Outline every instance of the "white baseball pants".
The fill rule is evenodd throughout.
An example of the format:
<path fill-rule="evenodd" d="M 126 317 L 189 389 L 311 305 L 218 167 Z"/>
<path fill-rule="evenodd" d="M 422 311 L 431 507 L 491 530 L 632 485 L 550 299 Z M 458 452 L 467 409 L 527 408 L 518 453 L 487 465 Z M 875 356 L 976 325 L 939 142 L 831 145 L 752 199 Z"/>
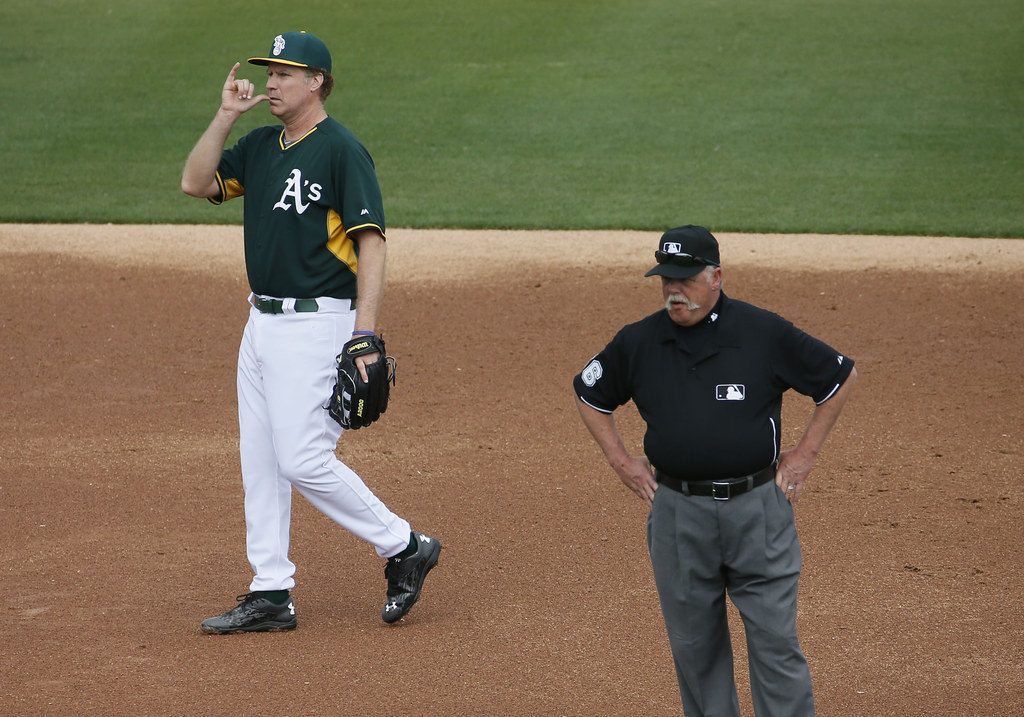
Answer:
<path fill-rule="evenodd" d="M 284 300 L 284 314 L 262 314 L 253 307 L 240 344 L 237 377 L 241 470 L 243 479 L 248 558 L 254 573 L 250 591 L 284 590 L 294 587 L 295 566 L 289 559 L 291 500 L 293 486 L 319 510 L 358 537 L 374 545 L 379 556 L 390 557 L 406 548 L 410 539 L 410 524 L 389 510 L 334 453 L 342 430 L 324 408 L 336 379 L 335 358 L 351 335 L 356 314 L 345 300 L 319 298 L 319 311 L 294 313 L 293 302 Z"/>

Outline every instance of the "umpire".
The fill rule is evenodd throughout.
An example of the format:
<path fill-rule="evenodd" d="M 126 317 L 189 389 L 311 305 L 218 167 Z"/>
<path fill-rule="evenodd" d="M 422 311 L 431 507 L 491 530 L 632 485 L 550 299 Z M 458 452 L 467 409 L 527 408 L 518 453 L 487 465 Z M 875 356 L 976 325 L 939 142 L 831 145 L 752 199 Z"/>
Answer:
<path fill-rule="evenodd" d="M 792 506 L 799 498 L 815 460 L 857 380 L 854 361 L 772 313 L 724 295 L 718 243 L 706 228 L 688 225 L 664 232 L 655 255 L 657 263 L 645 276 L 660 276 L 665 307 L 624 329 L 573 379 L 581 418 L 623 483 L 650 506 L 646 538 L 686 716 L 739 715 L 725 595 L 736 605 L 745 625 L 753 702 L 757 715 L 814 715 L 811 677 L 795 631 L 801 555 Z M 782 395 L 790 388 L 813 399 L 817 406 L 797 446 L 780 452 Z M 615 426 L 613 411 L 632 399 L 645 423 L 644 456 L 629 455 Z"/>

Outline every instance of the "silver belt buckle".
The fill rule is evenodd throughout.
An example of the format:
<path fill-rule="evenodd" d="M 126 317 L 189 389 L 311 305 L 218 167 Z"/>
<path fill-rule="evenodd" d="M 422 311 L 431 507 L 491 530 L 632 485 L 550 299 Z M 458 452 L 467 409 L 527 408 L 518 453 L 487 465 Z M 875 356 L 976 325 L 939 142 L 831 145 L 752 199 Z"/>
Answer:
<path fill-rule="evenodd" d="M 731 491 L 732 483 L 725 481 L 714 481 L 712 484 L 712 496 L 714 500 L 723 501 L 728 501 L 731 497 Z"/>

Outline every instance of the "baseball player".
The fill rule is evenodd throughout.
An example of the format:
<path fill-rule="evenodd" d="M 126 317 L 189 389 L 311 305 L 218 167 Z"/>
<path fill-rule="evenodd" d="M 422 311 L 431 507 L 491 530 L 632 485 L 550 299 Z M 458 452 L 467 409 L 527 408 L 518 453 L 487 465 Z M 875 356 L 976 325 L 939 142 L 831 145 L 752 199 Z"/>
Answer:
<path fill-rule="evenodd" d="M 288 555 L 293 487 L 332 520 L 373 545 L 386 560 L 387 594 L 381 617 L 389 624 L 403 617 L 418 599 L 427 573 L 437 562 L 441 547 L 437 540 L 410 529 L 409 522 L 392 512 L 334 452 L 343 429 L 324 410 L 336 378 L 336 357 L 351 338 L 374 336 L 384 282 L 386 246 L 382 199 L 372 159 L 355 135 L 326 113 L 324 103 L 333 86 L 331 55 L 323 42 L 312 34 L 288 31 L 275 37 L 266 56 L 249 58 L 249 63 L 266 67 L 266 93 L 256 95 L 253 81 L 235 77 L 241 64 L 235 63 L 223 84 L 220 108 L 189 156 L 181 178 L 184 193 L 218 204 L 244 195 L 244 255 L 250 289 L 248 318 L 238 354 L 237 387 L 247 554 L 255 577 L 234 608 L 202 622 L 202 631 L 216 634 L 294 629 L 297 622 L 292 590 L 295 568 Z M 280 124 L 256 129 L 225 150 L 230 131 L 241 114 L 264 102 Z M 361 370 L 380 355 L 356 358 Z"/>
<path fill-rule="evenodd" d="M 688 224 L 663 233 L 655 254 L 657 263 L 646 275 L 660 277 L 664 309 L 623 328 L 573 380 L 580 416 L 622 482 L 650 507 L 647 528 L 650 557 L 674 661 L 685 714 L 689 717 L 739 716 L 725 598 L 730 596 L 745 623 L 754 709 L 757 715 L 814 715 L 811 675 L 796 637 L 796 603 L 801 557 L 792 504 L 799 498 L 808 475 L 856 380 L 854 362 L 777 315 L 724 295 L 718 242 L 706 228 Z M 780 452 L 781 397 L 790 388 L 813 398 L 817 406 L 801 439 L 792 449 Z M 629 455 L 614 424 L 613 411 L 631 399 L 646 423 L 643 457 Z"/>

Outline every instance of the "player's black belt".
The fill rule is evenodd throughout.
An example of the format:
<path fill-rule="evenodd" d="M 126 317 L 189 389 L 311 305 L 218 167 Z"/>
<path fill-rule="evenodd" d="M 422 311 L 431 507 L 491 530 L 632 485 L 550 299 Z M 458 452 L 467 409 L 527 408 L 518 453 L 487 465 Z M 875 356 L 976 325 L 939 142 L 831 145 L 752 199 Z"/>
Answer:
<path fill-rule="evenodd" d="M 279 314 L 283 313 L 283 309 L 284 301 L 279 299 L 271 299 L 253 295 L 252 304 L 259 312 L 267 314 Z M 294 303 L 294 312 L 317 312 L 319 308 L 318 303 L 313 299 L 297 299 Z"/>
<path fill-rule="evenodd" d="M 283 314 L 285 301 L 280 299 L 274 299 L 253 295 L 252 300 L 252 305 L 260 312 L 266 314 Z M 317 312 L 320 307 L 315 299 L 295 299 L 293 310 L 296 312 Z M 350 309 L 354 310 L 356 307 L 356 299 L 350 299 Z"/>
<path fill-rule="evenodd" d="M 775 465 L 773 464 L 758 472 L 744 477 L 712 481 L 687 481 L 659 470 L 655 470 L 655 478 L 658 483 L 678 492 L 690 495 L 712 497 L 716 500 L 728 500 L 766 483 L 775 478 Z"/>

